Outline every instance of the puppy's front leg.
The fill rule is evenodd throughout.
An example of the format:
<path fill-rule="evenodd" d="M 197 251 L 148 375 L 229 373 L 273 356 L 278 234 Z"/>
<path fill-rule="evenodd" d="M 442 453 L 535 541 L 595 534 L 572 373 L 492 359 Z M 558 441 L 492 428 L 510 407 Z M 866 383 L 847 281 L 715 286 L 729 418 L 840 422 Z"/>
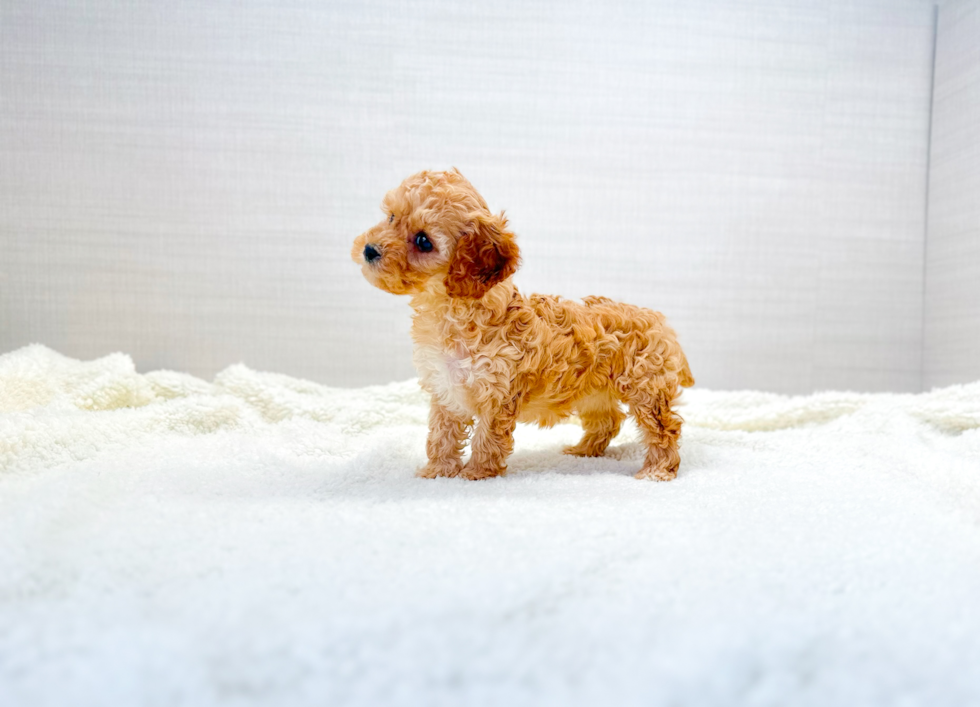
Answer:
<path fill-rule="evenodd" d="M 427 444 L 428 463 L 417 472 L 417 476 L 425 478 L 433 478 L 441 476 L 452 477 L 458 476 L 462 470 L 461 454 L 472 420 L 456 415 L 433 399 L 430 410 Z"/>
<path fill-rule="evenodd" d="M 506 458 L 512 453 L 514 444 L 513 437 L 517 416 L 516 403 L 510 403 L 504 406 L 481 413 L 471 445 L 471 458 L 462 469 L 461 476 L 473 480 L 481 479 L 506 474 Z"/>

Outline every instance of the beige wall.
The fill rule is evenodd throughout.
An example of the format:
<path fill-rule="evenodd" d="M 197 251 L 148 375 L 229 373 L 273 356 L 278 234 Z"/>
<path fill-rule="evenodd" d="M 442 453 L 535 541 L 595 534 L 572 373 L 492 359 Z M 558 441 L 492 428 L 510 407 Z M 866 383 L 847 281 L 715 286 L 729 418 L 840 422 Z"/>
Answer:
<path fill-rule="evenodd" d="M 378 218 L 382 193 L 417 168 L 457 165 L 496 207 L 506 208 L 523 246 L 522 289 L 571 295 L 604 294 L 666 311 L 680 332 L 700 384 L 714 388 L 918 390 L 922 379 L 923 247 L 934 21 L 932 4 L 909 0 L 566 3 L 349 2 L 127 3 L 7 0 L 0 5 L 0 352 L 35 340 L 80 358 L 127 350 L 142 368 L 170 367 L 207 376 L 235 361 L 345 386 L 411 377 L 407 303 L 368 287 L 347 257 L 351 239 Z"/>
<path fill-rule="evenodd" d="M 932 387 L 980 379 L 980 0 L 957 0 L 940 6 L 937 39 L 929 196 L 929 227 L 927 243 L 927 283 L 925 303 L 925 387 Z"/>

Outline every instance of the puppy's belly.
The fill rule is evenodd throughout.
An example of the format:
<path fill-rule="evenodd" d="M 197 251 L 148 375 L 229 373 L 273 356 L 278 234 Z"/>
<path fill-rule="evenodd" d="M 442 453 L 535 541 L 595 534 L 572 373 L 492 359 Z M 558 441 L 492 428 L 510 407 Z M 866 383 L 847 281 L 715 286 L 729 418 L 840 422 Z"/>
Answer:
<path fill-rule="evenodd" d="M 434 396 L 444 406 L 456 414 L 471 417 L 475 412 L 470 389 L 476 379 L 471 357 L 464 351 L 450 353 L 434 347 L 420 346 L 415 349 L 413 359 L 420 376 L 420 383 L 425 390 Z"/>
<path fill-rule="evenodd" d="M 518 417 L 519 422 L 536 424 L 542 427 L 551 427 L 569 417 L 574 411 L 572 403 L 564 399 L 558 399 L 545 396 L 530 399 L 522 409 Z"/>

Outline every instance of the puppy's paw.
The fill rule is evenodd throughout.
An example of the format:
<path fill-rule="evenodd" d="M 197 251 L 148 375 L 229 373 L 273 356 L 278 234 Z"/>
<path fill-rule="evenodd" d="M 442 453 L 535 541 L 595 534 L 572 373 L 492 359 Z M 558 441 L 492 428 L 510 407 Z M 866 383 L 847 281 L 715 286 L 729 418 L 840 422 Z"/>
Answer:
<path fill-rule="evenodd" d="M 459 476 L 463 468 L 461 463 L 434 463 L 430 461 L 416 472 L 416 476 L 421 478 L 454 477 Z"/>
<path fill-rule="evenodd" d="M 677 468 L 668 469 L 649 467 L 644 467 L 634 477 L 638 479 L 647 479 L 655 481 L 669 481 L 676 478 L 677 472 Z"/>
<path fill-rule="evenodd" d="M 580 443 L 576 445 L 567 447 L 563 450 L 563 454 L 581 457 L 599 457 L 604 456 L 605 448 L 600 448 L 596 446 L 583 443 Z"/>
<path fill-rule="evenodd" d="M 469 462 L 462 468 L 460 475 L 462 477 L 471 480 L 478 480 L 498 476 L 503 476 L 506 472 L 506 467 L 497 468 L 481 465 L 475 465 Z"/>

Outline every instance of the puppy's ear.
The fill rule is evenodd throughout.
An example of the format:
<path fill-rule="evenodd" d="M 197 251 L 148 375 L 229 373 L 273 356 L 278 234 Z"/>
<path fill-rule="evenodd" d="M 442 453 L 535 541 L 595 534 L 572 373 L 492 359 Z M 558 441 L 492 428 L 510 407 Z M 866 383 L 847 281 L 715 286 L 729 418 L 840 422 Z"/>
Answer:
<path fill-rule="evenodd" d="M 445 285 L 449 295 L 455 297 L 480 299 L 493 286 L 513 274 L 519 265 L 519 251 L 514 234 L 507 230 L 507 221 L 502 212 L 499 216 L 484 213 L 474 214 L 471 229 L 460 237 L 445 279 Z"/>

